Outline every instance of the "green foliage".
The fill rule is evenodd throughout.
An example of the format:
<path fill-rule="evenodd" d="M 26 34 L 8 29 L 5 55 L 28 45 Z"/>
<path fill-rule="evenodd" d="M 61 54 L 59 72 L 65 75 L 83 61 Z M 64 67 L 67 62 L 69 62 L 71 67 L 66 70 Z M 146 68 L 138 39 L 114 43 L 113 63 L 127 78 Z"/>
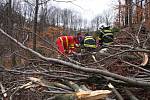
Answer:
<path fill-rule="evenodd" d="M 117 27 L 113 27 L 112 30 L 112 31 L 114 35 L 114 36 L 118 35 L 118 34 L 121 30 L 121 29 Z"/>
<path fill-rule="evenodd" d="M 113 27 L 112 30 L 112 32 L 117 33 L 115 32 L 120 32 L 120 28 L 116 27 Z"/>
<path fill-rule="evenodd" d="M 62 32 L 62 35 L 65 36 L 68 34 L 66 32 Z"/>

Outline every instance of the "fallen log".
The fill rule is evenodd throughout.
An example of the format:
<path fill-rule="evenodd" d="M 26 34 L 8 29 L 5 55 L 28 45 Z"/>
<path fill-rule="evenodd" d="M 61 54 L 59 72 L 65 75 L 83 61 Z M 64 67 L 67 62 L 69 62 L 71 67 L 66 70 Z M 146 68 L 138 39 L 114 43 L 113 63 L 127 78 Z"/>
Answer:
<path fill-rule="evenodd" d="M 54 93 L 52 94 L 59 93 L 55 95 L 55 100 L 77 100 L 75 99 L 80 100 L 97 100 L 105 98 L 109 95 L 108 94 L 112 93 L 111 92 L 110 90 L 100 90 L 92 91 L 86 88 L 85 86 L 83 87 L 87 89 L 85 90 L 84 90 L 78 85 L 73 82 L 69 81 L 66 81 L 64 82 L 76 92 L 68 93 L 70 92 L 66 93 L 68 92 L 64 93 L 66 92 L 60 92 L 56 91 L 56 92 L 49 91 L 49 93 Z M 50 87 L 47 83 L 49 82 L 47 82 L 37 78 L 31 77 L 28 78 L 33 82 L 37 83 L 38 85 Z M 44 92 L 46 92 L 45 90 Z M 47 92 L 48 94 L 48 91 Z"/>
<path fill-rule="evenodd" d="M 76 100 L 98 100 L 106 98 L 108 95 L 109 94 L 112 92 L 108 90 L 97 90 L 95 91 L 85 91 L 76 93 L 78 99 Z"/>
<path fill-rule="evenodd" d="M 85 90 L 84 90 L 79 86 L 73 82 L 69 81 L 71 82 L 68 82 L 66 83 L 76 91 L 74 95 L 75 96 L 77 100 L 97 100 L 102 99 L 107 97 L 109 93 L 110 95 L 111 91 L 107 90 L 100 90 L 92 91 L 86 88 L 85 86 L 83 87 L 87 89 Z"/>

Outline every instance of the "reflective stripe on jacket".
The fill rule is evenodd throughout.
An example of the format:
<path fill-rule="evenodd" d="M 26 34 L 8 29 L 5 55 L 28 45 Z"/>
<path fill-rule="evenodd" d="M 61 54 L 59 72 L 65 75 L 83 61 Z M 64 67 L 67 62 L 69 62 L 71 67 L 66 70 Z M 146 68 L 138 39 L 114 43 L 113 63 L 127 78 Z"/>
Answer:
<path fill-rule="evenodd" d="M 103 32 L 106 33 L 112 33 L 112 30 L 109 29 L 109 30 L 104 29 Z"/>
<path fill-rule="evenodd" d="M 62 41 L 61 42 L 65 49 L 74 48 L 74 44 L 75 44 L 73 37 L 74 36 L 62 36 L 58 38 Z"/>
<path fill-rule="evenodd" d="M 96 48 L 96 40 L 91 36 L 86 36 L 84 39 L 84 47 Z"/>

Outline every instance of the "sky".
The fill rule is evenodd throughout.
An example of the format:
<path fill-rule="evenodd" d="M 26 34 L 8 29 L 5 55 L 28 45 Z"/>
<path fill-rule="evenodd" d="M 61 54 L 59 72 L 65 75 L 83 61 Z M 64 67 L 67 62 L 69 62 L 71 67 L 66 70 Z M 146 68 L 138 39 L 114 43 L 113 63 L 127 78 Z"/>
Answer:
<path fill-rule="evenodd" d="M 63 9 L 64 8 L 69 8 L 77 11 L 81 13 L 81 14 L 84 19 L 91 20 L 95 16 L 99 14 L 101 14 L 108 9 L 112 10 L 112 14 L 113 13 L 113 9 L 114 5 L 117 5 L 117 1 L 119 0 L 55 0 L 58 1 L 74 1 L 71 3 L 59 2 L 55 2 L 56 5 Z"/>

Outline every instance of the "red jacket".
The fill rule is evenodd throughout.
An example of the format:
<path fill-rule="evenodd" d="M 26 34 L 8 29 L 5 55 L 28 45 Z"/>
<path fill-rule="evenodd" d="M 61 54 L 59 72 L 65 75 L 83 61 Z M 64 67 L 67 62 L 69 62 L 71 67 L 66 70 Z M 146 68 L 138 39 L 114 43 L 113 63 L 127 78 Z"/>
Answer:
<path fill-rule="evenodd" d="M 78 39 L 73 36 L 60 36 L 62 37 L 58 37 L 56 41 L 56 44 L 58 48 L 61 53 L 68 53 L 66 54 L 73 52 L 71 51 L 75 51 L 75 44 L 79 44 L 79 41 L 77 40 Z"/>

